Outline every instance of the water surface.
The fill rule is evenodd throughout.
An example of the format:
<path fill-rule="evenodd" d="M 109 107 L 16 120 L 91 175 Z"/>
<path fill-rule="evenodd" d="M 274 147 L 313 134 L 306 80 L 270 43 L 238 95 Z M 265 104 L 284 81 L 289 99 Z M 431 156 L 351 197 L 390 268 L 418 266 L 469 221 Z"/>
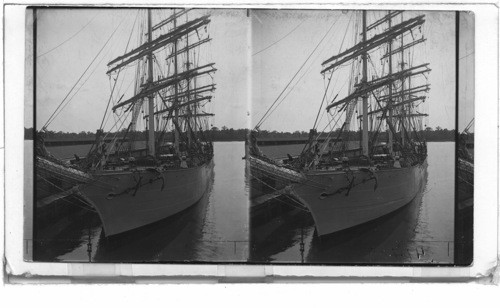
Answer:
<path fill-rule="evenodd" d="M 262 213 L 258 219 L 251 218 L 251 241 L 250 258 L 254 262 L 300 263 L 347 263 L 364 264 L 369 263 L 392 264 L 423 263 L 454 263 L 454 200 L 455 144 L 451 142 L 430 142 L 428 146 L 428 166 L 425 184 L 412 202 L 397 211 L 370 223 L 323 238 L 318 238 L 314 231 L 314 223 L 310 213 L 300 209 L 298 205 L 288 198 L 279 198 L 266 204 L 274 212 L 269 214 L 265 222 Z M 282 148 L 278 146 L 261 147 L 262 151 L 270 156 L 283 157 L 288 153 L 296 156 L 304 145 L 295 145 Z"/>
<path fill-rule="evenodd" d="M 241 159 L 244 154 L 244 144 L 240 142 L 215 142 L 214 147 L 214 178 L 207 191 L 198 203 L 178 214 L 148 226 L 109 238 L 103 236 L 102 226 L 97 214 L 84 209 L 77 199 L 68 199 L 53 210 L 61 212 L 63 207 L 69 208 L 71 213 L 52 217 L 58 217 L 38 230 L 34 245 L 35 250 L 34 259 L 38 261 L 118 262 L 240 262 L 248 260 L 248 191 L 245 186 L 245 161 Z M 53 147 L 48 150 L 63 158 L 70 157 L 74 154 L 84 155 L 89 146 Z M 26 140 L 25 145 L 29 146 L 33 143 Z"/>

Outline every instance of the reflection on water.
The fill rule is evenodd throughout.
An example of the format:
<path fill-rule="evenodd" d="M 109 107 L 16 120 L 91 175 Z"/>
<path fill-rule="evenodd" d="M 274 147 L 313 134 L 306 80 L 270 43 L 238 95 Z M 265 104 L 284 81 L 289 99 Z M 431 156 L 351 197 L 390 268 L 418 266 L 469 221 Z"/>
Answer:
<path fill-rule="evenodd" d="M 72 213 L 40 229 L 34 242 L 35 260 L 40 261 L 119 262 L 189 262 L 246 261 L 248 253 L 248 214 L 247 193 L 244 181 L 244 161 L 240 158 L 245 154 L 242 142 L 215 142 L 214 176 L 207 191 L 199 202 L 182 212 L 156 223 L 122 234 L 108 238 L 104 237 L 101 224 L 97 214 L 79 207 L 78 200 L 67 199 L 60 206 L 72 207 Z"/>
<path fill-rule="evenodd" d="M 198 260 L 195 247 L 202 237 L 204 223 L 208 202 L 208 198 L 212 184 L 209 189 L 198 203 L 182 212 L 166 219 L 162 221 L 122 235 L 118 235 L 114 237 L 106 238 L 101 234 L 94 259 L 97 262 L 103 261 L 108 262 L 133 261 L 140 262 L 145 260 L 154 261 L 177 261 Z"/>
<path fill-rule="evenodd" d="M 303 210 L 291 199 L 284 197 L 267 202 L 260 206 L 253 206 L 251 210 L 251 244 L 250 259 L 254 262 L 311 263 L 369 263 L 392 264 L 415 263 L 453 263 L 453 235 L 454 183 L 453 179 L 454 165 L 453 157 L 454 143 L 429 143 L 428 169 L 418 194 L 411 203 L 390 214 L 371 222 L 321 238 L 316 236 L 313 219 L 309 213 Z"/>

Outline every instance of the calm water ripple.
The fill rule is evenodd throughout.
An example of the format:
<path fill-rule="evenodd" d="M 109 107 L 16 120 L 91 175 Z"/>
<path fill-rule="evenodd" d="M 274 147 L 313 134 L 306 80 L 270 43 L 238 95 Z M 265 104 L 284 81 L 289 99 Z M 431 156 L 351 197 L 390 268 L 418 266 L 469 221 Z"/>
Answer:
<path fill-rule="evenodd" d="M 197 204 L 182 212 L 159 222 L 109 239 L 103 236 L 101 224 L 97 215 L 79 208 L 72 204 L 76 200 L 70 200 L 64 205 L 72 209 L 70 214 L 38 232 L 38 238 L 35 242 L 35 259 L 43 261 L 116 262 L 214 262 L 227 261 L 239 262 L 246 261 L 248 256 L 248 193 L 245 183 L 244 143 L 240 142 L 215 142 L 214 147 L 214 178 L 206 193 Z M 84 153 L 87 149 L 81 146 L 65 148 L 53 148 L 62 157 L 70 157 L 74 151 Z"/>
<path fill-rule="evenodd" d="M 378 220 L 325 239 L 317 238 L 314 231 L 314 223 L 309 213 L 300 209 L 285 197 L 272 201 L 274 211 L 263 224 L 250 219 L 251 233 L 249 229 L 249 186 L 245 177 L 244 142 L 215 142 L 214 177 L 211 187 L 199 202 L 184 212 L 154 224 L 111 239 L 104 238 L 98 216 L 77 206 L 77 200 L 71 200 L 55 209 L 66 215 L 38 231 L 38 239 L 34 243 L 35 259 L 41 261 L 108 262 L 187 262 L 191 261 L 210 262 L 228 261 L 245 262 L 249 257 L 252 262 L 307 263 L 452 263 L 454 258 L 454 142 L 437 142 L 428 144 L 429 157 L 426 182 L 421 191 L 411 203 L 397 211 Z M 85 148 L 72 147 L 67 149 L 54 149 L 62 157 L 70 157 L 74 152 L 85 153 Z M 264 147 L 269 155 L 281 152 L 278 148 Z M 25 141 L 28 154 L 32 148 L 32 141 Z M 29 219 L 30 211 L 26 209 L 25 214 Z"/>
<path fill-rule="evenodd" d="M 395 212 L 370 223 L 320 239 L 315 235 L 313 219 L 309 213 L 291 208 L 289 200 L 277 199 L 267 205 L 274 210 L 269 215 L 274 218 L 265 222 L 251 218 L 251 242 L 250 259 L 257 262 L 300 263 L 378 263 L 382 264 L 425 263 L 453 263 L 454 225 L 454 160 L 455 146 L 453 142 L 436 142 L 428 144 L 428 162 L 427 177 L 419 193 L 411 203 Z M 278 147 L 261 147 L 267 155 L 285 156 Z M 287 151 L 294 151 L 288 146 Z M 300 144 L 295 151 L 299 151 Z"/>

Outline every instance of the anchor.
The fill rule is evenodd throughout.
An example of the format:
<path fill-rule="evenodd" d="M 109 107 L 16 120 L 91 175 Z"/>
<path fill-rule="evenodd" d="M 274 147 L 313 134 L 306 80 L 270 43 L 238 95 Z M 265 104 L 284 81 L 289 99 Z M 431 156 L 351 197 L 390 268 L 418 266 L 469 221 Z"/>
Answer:
<path fill-rule="evenodd" d="M 363 179 L 362 183 L 365 183 L 371 180 L 375 180 L 374 191 L 378 188 L 378 179 L 374 171 L 368 168 L 361 168 L 358 170 L 369 173 L 370 174 L 370 178 L 366 179 Z"/>

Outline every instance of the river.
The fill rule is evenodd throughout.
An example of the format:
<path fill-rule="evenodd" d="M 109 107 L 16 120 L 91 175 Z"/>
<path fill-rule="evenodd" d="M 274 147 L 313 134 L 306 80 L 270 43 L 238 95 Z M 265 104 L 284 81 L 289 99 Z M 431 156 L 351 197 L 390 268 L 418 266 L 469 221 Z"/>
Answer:
<path fill-rule="evenodd" d="M 181 213 L 152 225 L 109 239 L 103 236 L 102 227 L 98 215 L 82 208 L 75 200 L 61 204 L 53 210 L 59 213 L 59 218 L 37 229 L 33 255 L 36 261 L 93 262 L 229 262 L 339 264 L 451 264 L 454 259 L 454 158 L 455 143 L 451 142 L 428 142 L 428 165 L 426 182 L 421 191 L 411 203 L 395 212 L 375 221 L 326 239 L 320 239 L 314 235 L 314 223 L 309 213 L 299 209 L 287 200 L 279 199 L 273 201 L 274 213 L 259 229 L 249 213 L 249 187 L 245 177 L 244 142 L 215 142 L 214 147 L 214 177 L 212 183 L 200 202 Z M 304 145 L 261 147 L 266 154 L 280 157 L 300 151 Z M 84 155 L 89 146 L 51 147 L 48 149 L 64 158 L 70 157 L 74 154 Z M 31 182 L 32 141 L 25 141 L 27 188 Z M 31 210 L 28 205 L 25 209 L 26 222 L 25 233 L 26 247 L 31 243 Z M 32 197 L 28 189 L 24 192 L 27 202 Z"/>
<path fill-rule="evenodd" d="M 455 144 L 451 142 L 429 142 L 428 147 L 428 166 L 426 183 L 415 199 L 409 204 L 395 212 L 373 222 L 363 225 L 324 239 L 314 235 L 314 223 L 310 214 L 300 209 L 285 198 L 274 200 L 269 206 L 274 214 L 274 221 L 271 221 L 272 213 L 268 215 L 268 223 L 251 219 L 251 240 L 250 259 L 255 262 L 290 263 L 379 264 L 449 264 L 454 262 L 454 196 Z M 288 153 L 292 155 L 298 154 L 304 145 L 295 145 L 282 148 L 278 146 L 260 147 L 267 156 L 284 157 Z"/>
<path fill-rule="evenodd" d="M 248 190 L 245 184 L 244 142 L 214 142 L 214 178 L 206 193 L 199 202 L 183 212 L 149 226 L 109 239 L 103 236 L 102 227 L 98 215 L 85 209 L 75 199 L 65 202 L 54 209 L 64 215 L 51 215 L 57 219 L 39 225 L 34 242 L 34 261 L 91 262 L 242 262 L 248 259 Z M 79 146 L 51 147 L 47 149 L 61 158 L 72 157 L 73 154 L 84 155 L 90 145 Z M 28 176 L 32 170 L 30 159 L 32 141 L 24 141 L 27 155 L 26 171 Z M 25 239 L 30 240 L 31 211 L 27 210 L 24 215 L 28 218 Z M 27 176 L 28 183 L 33 179 Z"/>

